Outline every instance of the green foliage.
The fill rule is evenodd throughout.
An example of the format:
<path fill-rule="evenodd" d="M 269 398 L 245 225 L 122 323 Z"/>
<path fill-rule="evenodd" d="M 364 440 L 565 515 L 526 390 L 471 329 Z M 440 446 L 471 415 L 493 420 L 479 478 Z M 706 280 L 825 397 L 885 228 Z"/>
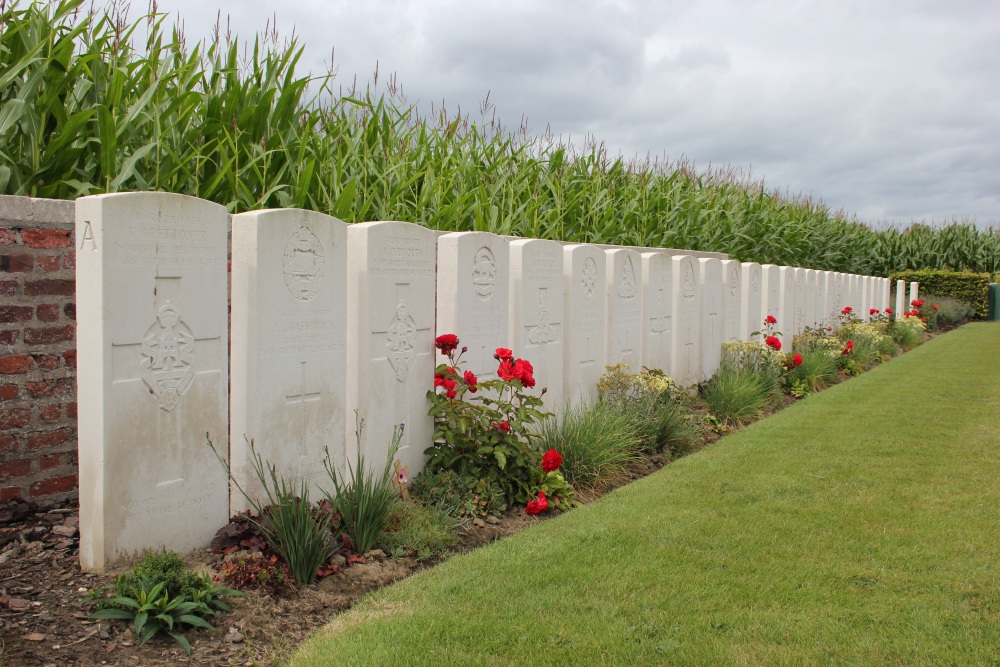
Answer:
<path fill-rule="evenodd" d="M 884 324 L 869 324 L 855 320 L 836 329 L 835 334 L 845 345 L 844 350 L 848 350 L 847 354 L 842 353 L 841 358 L 843 363 L 851 362 L 862 370 L 870 368 L 877 363 L 882 361 L 883 333 Z"/>
<path fill-rule="evenodd" d="M 543 401 L 526 390 L 535 384 L 530 363 L 522 359 L 498 358 L 498 379 L 479 382 L 461 371 L 461 353 L 456 348 L 442 351 L 448 355 L 449 363 L 436 367 L 435 388 L 426 394 L 432 406 L 429 413 L 434 419 L 434 443 L 425 450 L 428 471 L 451 470 L 480 479 L 486 479 L 502 488 L 509 503 L 525 503 L 531 494 L 531 471 L 540 464 L 540 453 L 534 443 L 541 438 L 534 430 L 534 425 L 552 413 L 542 412 Z"/>
<path fill-rule="evenodd" d="M 918 282 L 920 295 L 925 298 L 929 295 L 948 297 L 970 305 L 978 317 L 983 318 L 988 317 L 988 288 L 990 280 L 990 274 L 968 271 L 955 271 L 930 269 L 893 272 L 891 281 L 903 280 L 908 286 L 910 282 Z"/>
<path fill-rule="evenodd" d="M 240 590 L 261 590 L 272 596 L 277 596 L 287 592 L 291 589 L 289 585 L 290 573 L 285 563 L 281 562 L 275 556 L 265 557 L 260 551 L 239 551 L 232 557 L 222 562 L 219 568 L 220 574 L 226 584 Z"/>
<path fill-rule="evenodd" d="M 792 394 L 799 397 L 819 391 L 837 382 L 838 376 L 838 358 L 840 354 L 837 350 L 832 354 L 827 350 L 811 346 L 805 346 L 799 348 L 800 342 L 797 337 L 794 342 L 802 358 L 802 363 L 797 366 L 792 365 L 785 377 L 785 381 Z"/>
<path fill-rule="evenodd" d="M 707 382 L 700 386 L 700 394 L 711 412 L 725 425 L 738 426 L 758 419 L 766 408 L 772 405 L 775 399 L 775 384 L 767 377 L 746 369 L 737 369 L 720 367 L 719 371 Z"/>
<path fill-rule="evenodd" d="M 923 326 L 919 319 L 915 317 L 905 317 L 896 319 L 891 325 L 890 334 L 898 347 L 904 350 L 909 350 L 919 345 L 922 341 Z"/>
<path fill-rule="evenodd" d="M 213 628 L 205 619 L 219 611 L 228 611 L 229 607 L 220 598 L 242 594 L 237 591 L 219 586 L 213 586 L 209 577 L 192 572 L 175 552 L 147 552 L 131 572 L 120 575 L 115 586 L 117 595 L 109 598 L 100 593 L 91 596 L 91 602 L 97 609 L 90 616 L 96 620 L 125 620 L 131 622 L 141 645 L 160 632 L 170 634 L 189 655 L 192 648 L 182 631 L 190 627 Z"/>
<path fill-rule="evenodd" d="M 275 465 L 266 463 L 256 450 L 253 439 L 249 441 L 250 465 L 268 500 L 265 505 L 248 495 L 232 475 L 229 463 L 219 455 L 206 432 L 206 439 L 210 447 L 236 487 L 252 506 L 259 519 L 247 518 L 256 525 L 267 541 L 271 543 L 288 566 L 294 580 L 301 585 L 313 583 L 318 569 L 340 548 L 331 530 L 331 513 L 312 508 L 309 498 L 309 484 L 304 478 L 295 483 L 278 474 Z"/>
<path fill-rule="evenodd" d="M 179 31 L 165 31 L 162 15 L 129 20 L 118 5 L 94 14 L 83 0 L 6 6 L 0 13 L 0 189 L 2 193 L 61 198 L 105 192 L 156 190 L 195 195 L 224 205 L 232 212 L 290 206 L 320 211 L 350 221 L 405 219 L 442 231 L 474 230 L 558 240 L 720 251 L 742 260 L 869 274 L 901 269 L 947 266 L 994 272 L 1000 270 L 1000 234 L 959 220 L 937 229 L 918 224 L 907 230 L 876 230 L 804 196 L 789 198 L 729 168 L 697 172 L 689 162 L 614 157 L 596 140 L 577 146 L 530 134 L 526 125 L 509 131 L 486 102 L 478 119 L 442 108 L 424 115 L 406 101 L 393 78 L 343 90 L 332 72 L 312 77 L 295 74 L 303 51 L 295 39 L 285 42 L 271 32 L 249 43 L 228 39 L 189 46 Z M 137 45 L 138 26 L 149 20 L 148 39 Z"/>
<path fill-rule="evenodd" d="M 340 525 L 350 539 L 353 550 L 360 554 L 370 551 L 374 546 L 392 506 L 396 493 L 392 483 L 392 462 L 398 452 L 404 431 L 403 424 L 395 426 L 382 473 L 377 477 L 371 468 L 366 469 L 366 462 L 361 450 L 361 434 L 365 422 L 356 416 L 357 459 L 353 467 L 348 461 L 349 478 L 338 471 L 327 456 L 324 463 L 334 488 L 334 495 L 326 495 L 340 517 Z"/>
<path fill-rule="evenodd" d="M 424 505 L 436 508 L 459 520 L 489 515 L 498 515 L 507 509 L 507 502 L 503 489 L 497 484 L 487 479 L 446 469 L 435 471 L 424 470 L 414 480 L 410 490 L 413 497 L 420 500 Z"/>
<path fill-rule="evenodd" d="M 419 559 L 424 560 L 445 553 L 458 542 L 457 533 L 458 522 L 452 515 L 434 506 L 395 499 L 377 541 L 376 546 L 394 557 L 414 555 Z"/>
<path fill-rule="evenodd" d="M 959 300 L 947 296 L 933 295 L 927 295 L 924 297 L 925 303 L 923 310 L 929 310 L 933 311 L 933 306 L 939 306 L 936 312 L 939 323 L 956 324 L 966 319 L 974 317 L 975 311 L 973 307 Z"/>
<path fill-rule="evenodd" d="M 639 460 L 645 447 L 641 438 L 642 424 L 617 403 L 605 399 L 590 406 L 578 406 L 567 409 L 560 417 L 547 420 L 541 428 L 546 448 L 553 448 L 560 452 L 563 458 L 561 469 L 567 480 L 575 487 L 603 489 L 622 479 L 628 465 Z"/>

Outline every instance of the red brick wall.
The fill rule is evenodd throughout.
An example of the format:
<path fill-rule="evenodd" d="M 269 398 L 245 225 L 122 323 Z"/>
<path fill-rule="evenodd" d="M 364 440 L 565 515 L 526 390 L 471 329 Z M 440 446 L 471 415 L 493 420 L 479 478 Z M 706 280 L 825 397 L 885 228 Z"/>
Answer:
<path fill-rule="evenodd" d="M 0 196 L 0 502 L 16 497 L 62 499 L 75 495 L 77 486 L 75 267 L 72 202 Z"/>

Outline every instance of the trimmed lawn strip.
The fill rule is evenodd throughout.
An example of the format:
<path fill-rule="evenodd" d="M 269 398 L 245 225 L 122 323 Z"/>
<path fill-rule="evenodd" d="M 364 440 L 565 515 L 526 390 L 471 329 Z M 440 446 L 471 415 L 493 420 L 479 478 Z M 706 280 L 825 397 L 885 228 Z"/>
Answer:
<path fill-rule="evenodd" d="M 1000 326 L 982 322 L 962 327 L 859 377 L 811 397 L 597 501 L 375 593 L 312 637 L 293 658 L 292 665 L 461 664 L 465 665 L 648 664 L 992 664 L 1000 658 L 1000 542 L 997 538 L 1000 498 Z"/>

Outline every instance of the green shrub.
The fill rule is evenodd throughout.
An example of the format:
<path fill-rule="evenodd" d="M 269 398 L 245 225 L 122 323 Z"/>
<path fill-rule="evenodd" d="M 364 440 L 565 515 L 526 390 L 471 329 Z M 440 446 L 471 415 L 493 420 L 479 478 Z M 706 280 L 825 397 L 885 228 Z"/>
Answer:
<path fill-rule="evenodd" d="M 915 318 L 911 317 L 898 319 L 893 322 L 891 329 L 891 337 L 899 347 L 904 350 L 908 350 L 914 348 L 922 342 L 921 335 L 922 330 L 917 327 L 913 320 L 920 321 Z"/>
<path fill-rule="evenodd" d="M 496 483 L 486 478 L 478 478 L 468 473 L 460 473 L 453 470 L 430 471 L 426 469 L 414 478 L 410 491 L 413 497 L 420 500 L 426 505 L 436 508 L 459 520 L 475 518 L 479 516 L 498 515 L 506 510 L 507 502 L 503 489 Z"/>
<path fill-rule="evenodd" d="M 656 425 L 651 416 L 644 416 L 642 420 L 637 419 L 634 412 L 610 401 L 599 401 L 591 406 L 579 406 L 568 409 L 561 417 L 549 419 L 543 424 L 542 433 L 546 446 L 562 453 L 562 471 L 567 481 L 575 487 L 603 488 L 621 477 L 629 464 L 638 460 L 644 448 L 643 433 L 648 437 L 655 438 L 650 429 L 643 429 L 644 423 Z"/>
<path fill-rule="evenodd" d="M 457 520 L 446 512 L 436 507 L 396 498 L 393 502 L 384 524 L 383 529 L 376 542 L 376 546 L 394 557 L 399 557 L 411 554 L 422 560 L 445 553 L 457 543 Z"/>
<path fill-rule="evenodd" d="M 155 583 L 163 583 L 165 592 L 172 598 L 183 595 L 188 599 L 192 598 L 196 592 L 207 587 L 203 577 L 192 571 L 177 553 L 170 551 L 155 552 L 150 550 L 145 552 L 139 562 L 134 565 L 132 572 L 123 574 L 118 577 L 116 588 L 119 595 L 135 598 L 140 590 L 139 579 L 146 579 Z"/>
<path fill-rule="evenodd" d="M 323 460 L 334 488 L 334 495 L 327 494 L 327 498 L 340 518 L 340 526 L 350 539 L 352 549 L 360 555 L 372 549 L 390 512 L 396 493 L 393 483 L 392 463 L 399 449 L 404 430 L 402 423 L 394 428 L 384 468 L 381 474 L 376 477 L 374 471 L 366 468 L 366 462 L 361 450 L 361 432 L 364 427 L 364 419 L 358 419 L 356 428 L 357 458 L 354 467 L 348 462 L 348 475 L 342 475 L 331 462 L 329 455 Z"/>
<path fill-rule="evenodd" d="M 990 274 L 965 271 L 949 271 L 933 269 L 916 271 L 902 271 L 893 273 L 891 277 L 892 281 L 903 280 L 907 285 L 914 281 L 919 283 L 919 292 L 922 298 L 929 296 L 948 297 L 970 305 L 978 317 L 983 318 L 988 317 L 988 287 L 990 280 Z M 911 305 L 907 302 L 907 309 Z"/>
<path fill-rule="evenodd" d="M 838 378 L 838 359 L 839 351 L 832 354 L 828 350 L 812 348 L 800 352 L 802 363 L 789 369 L 785 377 L 785 381 L 791 393 L 797 396 L 801 396 L 819 391 L 837 382 Z M 794 344 L 798 345 L 797 338 Z M 887 339 L 891 343 L 891 339 Z"/>
<path fill-rule="evenodd" d="M 946 296 L 932 295 L 925 296 L 925 304 L 924 309 L 933 309 L 934 304 L 938 306 L 937 315 L 939 323 L 952 324 L 956 324 L 975 315 L 975 310 L 966 303 Z"/>
<path fill-rule="evenodd" d="M 835 330 L 835 334 L 846 345 L 849 341 L 852 345 L 848 354 L 842 354 L 842 363 L 852 362 L 862 370 L 870 368 L 882 360 L 882 341 L 884 337 L 880 329 L 885 324 L 869 324 L 858 321 L 853 321 Z"/>
<path fill-rule="evenodd" d="M 750 370 L 719 367 L 719 371 L 707 382 L 701 385 L 700 390 L 701 395 L 712 414 L 722 423 L 732 426 L 742 425 L 760 417 L 764 410 L 774 403 L 776 389 L 775 384 L 767 377 Z"/>

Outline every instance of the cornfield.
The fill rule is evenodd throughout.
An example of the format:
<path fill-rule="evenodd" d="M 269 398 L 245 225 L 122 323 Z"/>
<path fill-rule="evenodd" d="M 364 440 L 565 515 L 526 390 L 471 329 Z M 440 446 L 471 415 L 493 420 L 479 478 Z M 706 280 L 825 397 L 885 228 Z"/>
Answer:
<path fill-rule="evenodd" d="M 303 48 L 268 31 L 245 45 L 217 30 L 214 40 L 188 47 L 180 29 L 167 30 L 154 5 L 149 15 L 132 22 L 118 3 L 97 14 L 84 11 L 84 0 L 9 5 L 0 1 L 0 193 L 59 198 L 118 191 L 161 190 L 197 196 L 223 204 L 232 212 L 290 205 L 325 212 L 348 221 L 407 220 L 440 230 L 479 230 L 528 237 L 727 252 L 736 259 L 881 275 L 907 268 L 949 268 L 1000 271 L 1000 232 L 957 221 L 945 226 L 878 230 L 810 199 L 784 197 L 729 170 L 698 173 L 688 163 L 610 156 L 604 145 L 591 139 L 578 147 L 502 126 L 487 100 L 476 117 L 440 108 L 423 115 L 406 101 L 394 77 L 380 82 L 378 74 L 363 88 L 339 89 L 331 72 L 310 78 L 295 73 Z"/>

